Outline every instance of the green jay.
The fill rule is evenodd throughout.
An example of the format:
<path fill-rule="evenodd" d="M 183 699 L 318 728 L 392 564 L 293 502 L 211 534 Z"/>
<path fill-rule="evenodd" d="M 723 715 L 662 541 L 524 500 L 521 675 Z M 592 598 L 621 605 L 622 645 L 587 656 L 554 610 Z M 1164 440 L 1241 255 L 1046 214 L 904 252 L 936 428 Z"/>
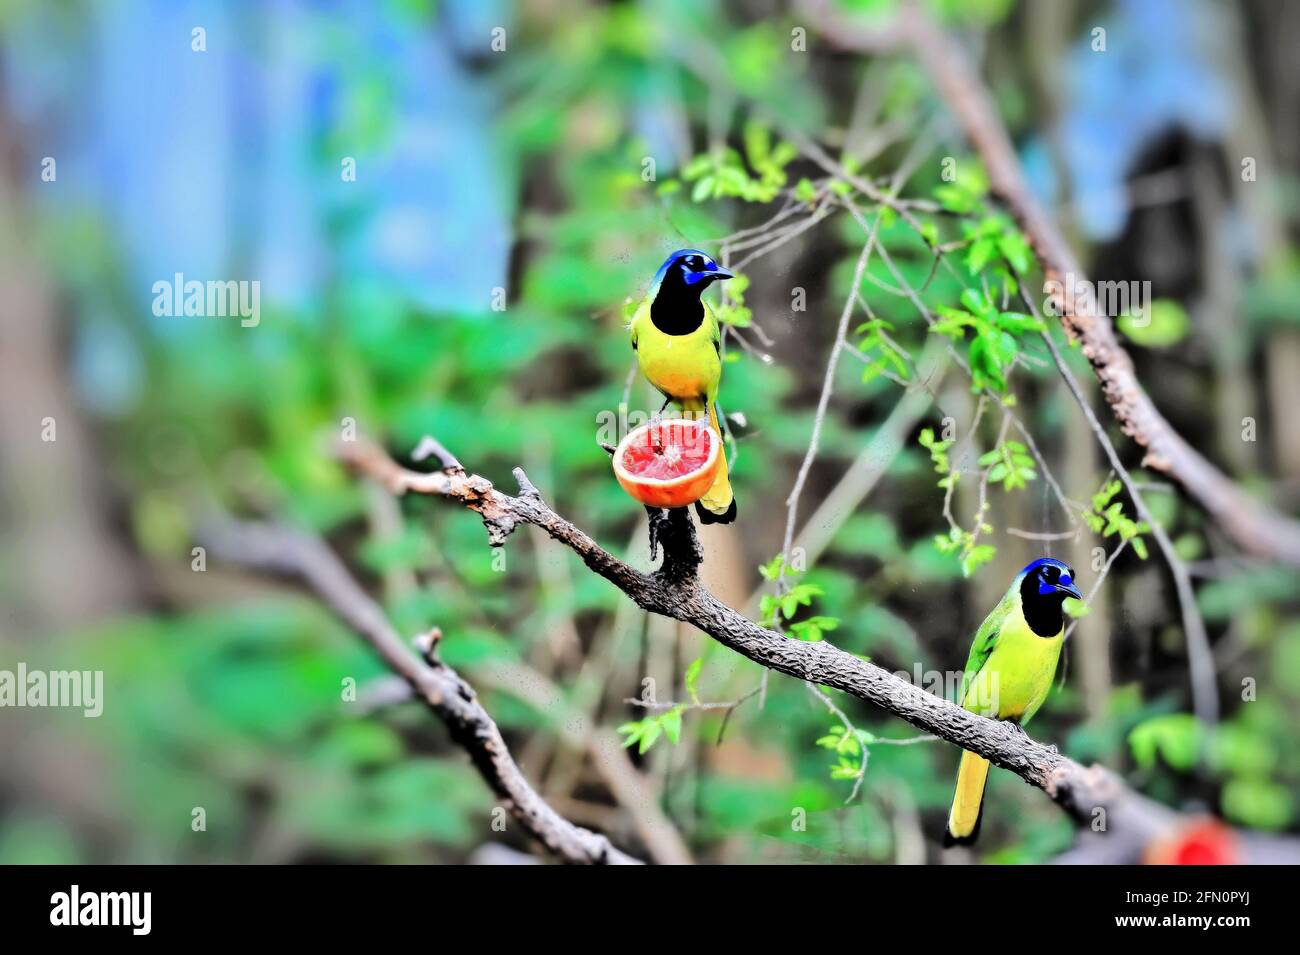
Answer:
<path fill-rule="evenodd" d="M 637 309 L 630 323 L 631 342 L 643 374 L 665 397 L 664 408 L 672 401 L 688 416 L 708 415 L 712 430 L 721 442 L 717 401 L 722 371 L 720 326 L 715 313 L 700 295 L 715 281 L 733 278 L 731 271 L 721 267 L 706 253 L 691 248 L 674 251 L 657 271 L 648 294 Z M 731 523 L 737 514 L 724 453 L 716 480 L 696 506 L 701 523 Z"/>
<path fill-rule="evenodd" d="M 980 715 L 1005 720 L 1024 726 L 1042 704 L 1050 691 L 1064 639 L 1063 601 L 1067 596 L 1082 599 L 1071 569 L 1061 561 L 1041 557 L 1024 568 L 977 631 L 963 674 L 959 701 L 963 708 Z M 962 753 L 956 787 L 944 838 L 944 846 L 974 843 L 982 817 L 983 799 L 990 763 L 979 755 L 966 751 Z"/>

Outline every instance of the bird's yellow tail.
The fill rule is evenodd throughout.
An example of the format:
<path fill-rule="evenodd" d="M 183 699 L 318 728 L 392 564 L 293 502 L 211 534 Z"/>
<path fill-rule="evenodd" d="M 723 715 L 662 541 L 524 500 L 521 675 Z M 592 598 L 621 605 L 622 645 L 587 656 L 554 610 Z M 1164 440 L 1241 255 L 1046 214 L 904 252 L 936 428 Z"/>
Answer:
<path fill-rule="evenodd" d="M 709 404 L 708 411 L 710 425 L 720 444 L 720 457 L 718 474 L 713 484 L 696 506 L 697 512 L 701 523 L 729 523 L 735 520 L 737 510 L 729 479 L 727 461 L 727 451 L 717 414 L 716 404 Z"/>
<path fill-rule="evenodd" d="M 982 816 L 983 800 L 990 764 L 986 759 L 968 751 L 963 751 L 957 778 L 956 788 L 944 839 L 944 846 L 957 844 L 968 845 L 974 842 L 977 837 Z"/>

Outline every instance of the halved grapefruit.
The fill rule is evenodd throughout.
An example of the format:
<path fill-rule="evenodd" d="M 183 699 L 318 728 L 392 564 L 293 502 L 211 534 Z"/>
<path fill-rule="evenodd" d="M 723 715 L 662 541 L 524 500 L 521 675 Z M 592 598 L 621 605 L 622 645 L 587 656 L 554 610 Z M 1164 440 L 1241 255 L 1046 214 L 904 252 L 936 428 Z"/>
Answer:
<path fill-rule="evenodd" d="M 689 506 L 704 496 L 715 480 L 721 459 L 720 442 L 706 420 L 667 419 L 651 422 L 632 431 L 621 441 L 612 459 L 616 478 L 629 495 L 644 504 L 655 507 L 677 508 Z"/>

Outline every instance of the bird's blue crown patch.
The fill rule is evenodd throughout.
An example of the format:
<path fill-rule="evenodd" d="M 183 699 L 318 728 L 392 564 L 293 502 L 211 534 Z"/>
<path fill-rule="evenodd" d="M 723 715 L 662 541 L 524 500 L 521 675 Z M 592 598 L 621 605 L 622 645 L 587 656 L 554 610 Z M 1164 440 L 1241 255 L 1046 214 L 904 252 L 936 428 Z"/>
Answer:
<path fill-rule="evenodd" d="M 676 262 L 688 256 L 699 256 L 704 262 L 706 269 L 712 270 L 717 268 L 716 264 L 712 257 L 700 250 L 687 248 L 675 251 L 668 256 L 656 273 L 653 280 L 653 286 L 657 288 L 669 269 Z M 694 276 L 699 273 L 688 272 L 684 277 L 688 285 L 698 281 Z"/>
<path fill-rule="evenodd" d="M 1022 571 L 1022 576 L 1032 573 L 1042 567 L 1052 567 L 1059 571 L 1058 584 L 1068 587 L 1073 586 L 1072 574 L 1069 567 L 1059 560 L 1052 558 L 1039 558 L 1027 565 Z M 1049 594 L 1058 589 L 1056 586 L 1039 581 L 1038 592 L 1044 595 Z"/>

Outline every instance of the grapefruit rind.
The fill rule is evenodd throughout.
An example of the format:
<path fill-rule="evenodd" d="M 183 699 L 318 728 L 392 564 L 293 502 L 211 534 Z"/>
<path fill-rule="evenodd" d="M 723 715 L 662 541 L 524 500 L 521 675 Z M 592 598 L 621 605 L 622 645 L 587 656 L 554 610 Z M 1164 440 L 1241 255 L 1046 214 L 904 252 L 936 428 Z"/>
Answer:
<path fill-rule="evenodd" d="M 676 508 L 689 506 L 702 498 L 709 490 L 717 475 L 721 459 L 721 443 L 710 427 L 706 419 L 697 420 L 672 418 L 648 423 L 630 432 L 620 443 L 612 459 L 614 472 L 620 484 L 629 495 L 643 504 L 654 507 Z M 668 478 L 655 478 L 631 472 L 625 466 L 624 457 L 628 450 L 645 443 L 650 429 L 674 430 L 678 428 L 696 429 L 700 434 L 698 440 L 708 441 L 708 456 L 700 466 L 679 476 Z M 688 438 L 688 445 L 697 438 Z"/>

